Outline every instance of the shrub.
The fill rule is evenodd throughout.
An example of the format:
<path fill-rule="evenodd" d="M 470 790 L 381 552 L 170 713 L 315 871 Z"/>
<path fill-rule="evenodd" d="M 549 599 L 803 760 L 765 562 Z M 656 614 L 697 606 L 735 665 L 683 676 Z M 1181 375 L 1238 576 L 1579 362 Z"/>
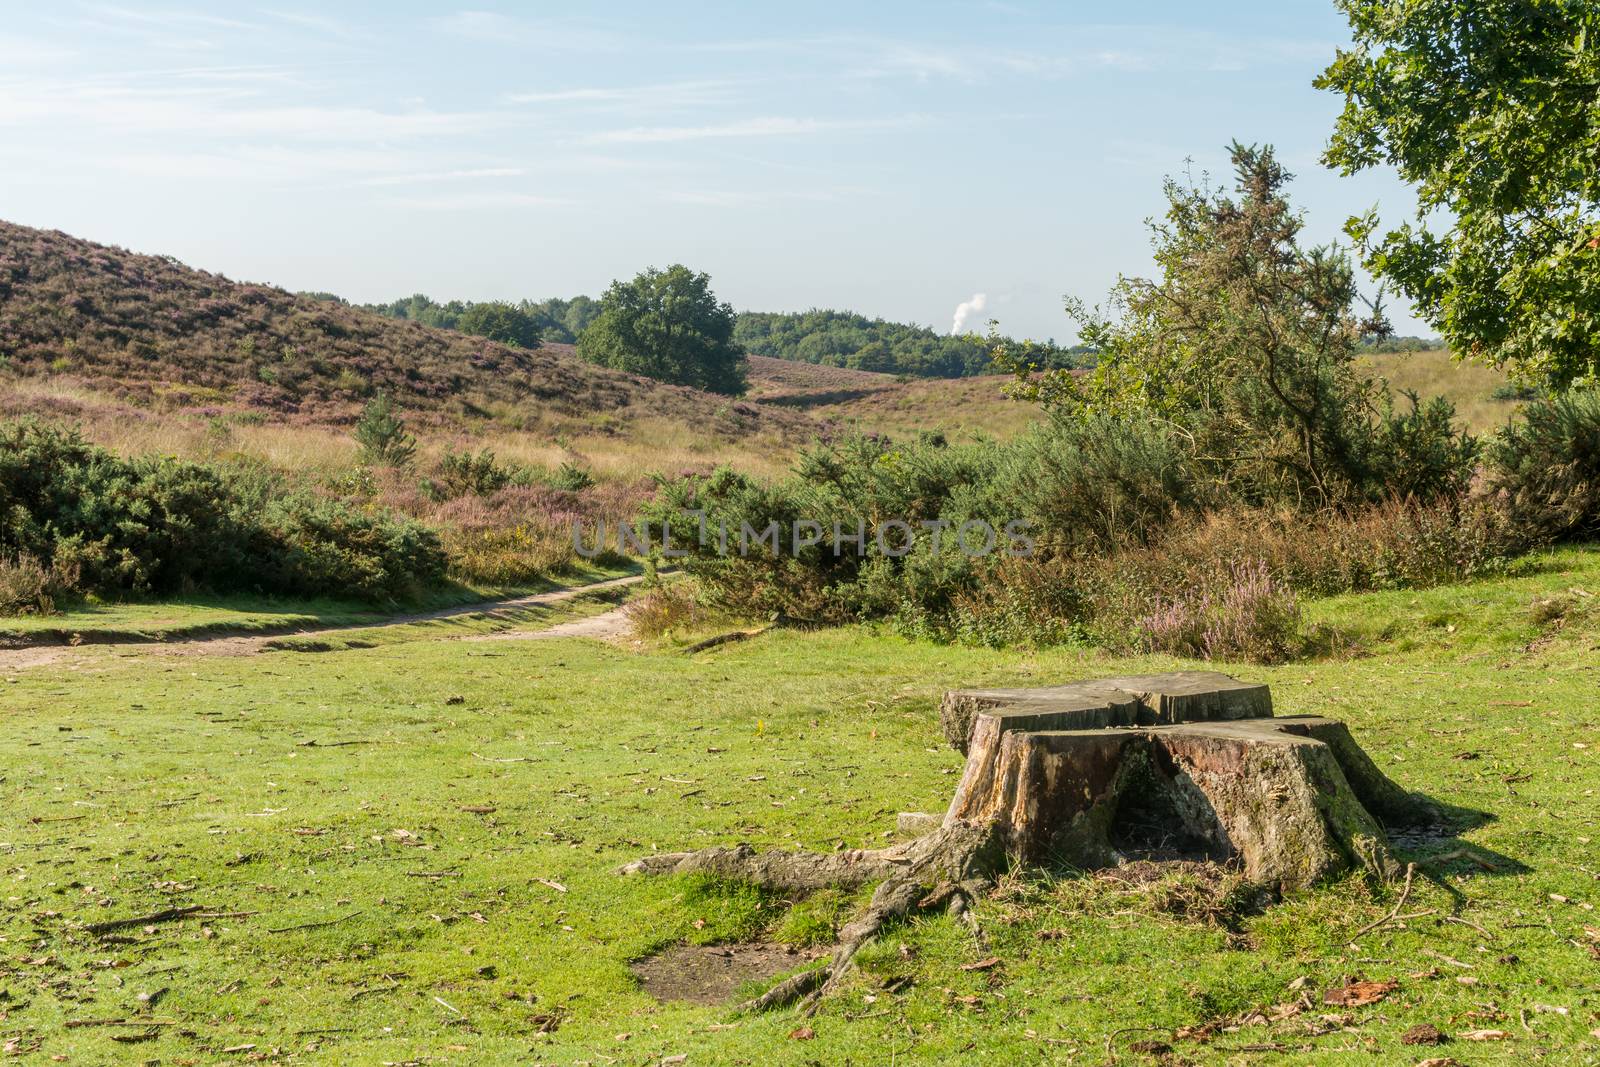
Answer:
<path fill-rule="evenodd" d="M 20 554 L 8 558 L 0 557 L 0 616 L 37 615 L 54 614 L 59 603 L 75 594 L 78 576 L 74 569 L 64 564 L 46 566 L 33 556 Z"/>
<path fill-rule="evenodd" d="M 445 538 L 450 574 L 460 581 L 500 586 L 514 586 L 531 584 L 568 568 L 575 559 L 569 531 L 557 526 L 535 522 L 526 522 L 510 527 L 487 527 L 452 530 Z"/>
<path fill-rule="evenodd" d="M 1273 577 L 1264 560 L 1235 564 L 1216 573 L 1207 584 L 1178 597 L 1156 601 L 1151 612 L 1135 620 L 1140 642 L 1147 650 L 1200 658 L 1242 660 L 1260 663 L 1278 663 L 1294 658 L 1305 643 L 1302 618 L 1296 597 L 1286 584 Z"/>
<path fill-rule="evenodd" d="M 629 603 L 624 609 L 634 633 L 638 636 L 649 639 L 658 638 L 674 631 L 686 631 L 705 625 L 712 615 L 699 601 L 685 581 L 661 585 Z"/>
<path fill-rule="evenodd" d="M 1492 441 L 1489 449 L 1488 481 L 1516 527 L 1533 540 L 1587 539 L 1600 535 L 1600 390 L 1586 389 L 1545 398 L 1525 406 L 1514 420 Z"/>
<path fill-rule="evenodd" d="M 557 470 L 551 473 L 544 481 L 553 488 L 571 492 L 579 492 L 594 486 L 594 480 L 588 471 L 568 461 L 564 461 Z"/>
<path fill-rule="evenodd" d="M 476 453 L 469 450 L 461 452 L 447 451 L 441 461 L 435 477 L 432 481 L 433 495 L 440 499 L 449 499 L 464 495 L 488 496 L 512 483 L 513 471 L 497 463 L 493 451 L 485 448 Z"/>
<path fill-rule="evenodd" d="M 368 401 L 354 431 L 354 437 L 359 447 L 359 459 L 363 464 L 396 468 L 407 467 L 415 457 L 416 439 L 406 431 L 403 421 L 394 413 L 392 401 L 387 393 L 379 393 Z"/>
<path fill-rule="evenodd" d="M 302 495 L 273 500 L 263 517 L 263 531 L 269 540 L 264 547 L 274 590 L 306 595 L 333 593 L 376 600 L 408 598 L 445 578 L 446 558 L 436 533 L 413 520 L 394 517 L 382 512 L 355 508 L 336 500 Z"/>
<path fill-rule="evenodd" d="M 932 634 L 971 644 L 998 648 L 1021 646 L 1043 647 L 1063 643 L 1083 635 L 1089 605 L 1070 559 L 1064 557 L 1000 559 L 987 566 L 972 588 L 955 595 L 946 626 L 931 628 Z"/>
<path fill-rule="evenodd" d="M 1474 472 L 1479 446 L 1477 439 L 1454 426 L 1455 408 L 1445 397 L 1434 397 L 1423 405 L 1414 392 L 1406 393 L 1410 409 L 1396 414 L 1391 403 L 1385 406 L 1368 439 L 1365 486 L 1368 498 L 1395 497 L 1427 500 L 1442 497 L 1456 497 L 1465 492 Z"/>
<path fill-rule="evenodd" d="M 1051 546 L 1063 550 L 1087 544 L 1105 547 L 1134 541 L 1143 542 L 1178 514 L 1198 505 L 1199 491 L 1184 451 L 1170 433 L 1155 422 L 1090 414 L 1081 418 L 1056 417 L 1006 450 L 1005 471 L 996 490 L 993 512 L 1009 506 L 1020 516 L 1033 521 Z"/>
<path fill-rule="evenodd" d="M 58 575 L 77 575 L 82 590 L 104 596 L 169 593 L 192 588 L 387 598 L 405 595 L 442 578 L 444 559 L 436 535 L 416 522 L 311 494 L 287 495 L 275 475 L 247 467 L 218 468 L 160 458 L 123 459 L 84 441 L 77 433 L 30 420 L 0 425 L 0 554 L 31 557 Z"/>

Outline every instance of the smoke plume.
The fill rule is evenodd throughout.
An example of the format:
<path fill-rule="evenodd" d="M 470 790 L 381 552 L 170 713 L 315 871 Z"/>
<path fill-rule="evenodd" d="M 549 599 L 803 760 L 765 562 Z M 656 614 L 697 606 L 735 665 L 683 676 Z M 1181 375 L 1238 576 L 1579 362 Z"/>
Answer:
<path fill-rule="evenodd" d="M 951 335 L 958 335 L 967 332 L 967 324 L 969 319 L 986 309 L 988 299 L 986 293 L 975 293 L 970 299 L 962 302 L 955 308 L 951 330 Z"/>

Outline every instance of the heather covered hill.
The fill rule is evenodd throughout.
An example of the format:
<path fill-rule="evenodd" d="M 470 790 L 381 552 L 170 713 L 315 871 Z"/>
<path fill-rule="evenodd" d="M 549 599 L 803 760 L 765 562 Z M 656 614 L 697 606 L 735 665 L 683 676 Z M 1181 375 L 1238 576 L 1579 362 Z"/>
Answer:
<path fill-rule="evenodd" d="M 389 391 L 400 407 L 437 423 L 485 417 L 514 425 L 549 424 L 551 416 L 635 418 L 653 416 L 700 423 L 714 433 L 741 435 L 762 430 L 804 434 L 808 419 L 783 411 L 772 412 L 586 364 L 566 344 L 518 348 L 264 285 L 236 282 L 165 257 L 138 254 L 49 231 L 0 222 L 0 369 L 24 378 L 70 377 L 82 388 L 139 406 L 245 408 L 311 422 L 346 423 L 373 392 Z"/>

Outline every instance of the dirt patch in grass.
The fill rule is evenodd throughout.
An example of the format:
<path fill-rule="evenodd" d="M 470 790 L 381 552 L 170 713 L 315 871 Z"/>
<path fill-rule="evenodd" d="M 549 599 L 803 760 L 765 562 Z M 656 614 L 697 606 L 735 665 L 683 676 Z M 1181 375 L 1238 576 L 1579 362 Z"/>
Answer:
<path fill-rule="evenodd" d="M 630 968 L 638 978 L 643 990 L 660 1001 L 677 1001 L 712 1006 L 726 1003 L 748 982 L 763 982 L 817 960 L 829 952 L 824 948 L 802 949 L 774 942 L 750 942 L 707 946 L 679 944 L 631 963 Z"/>

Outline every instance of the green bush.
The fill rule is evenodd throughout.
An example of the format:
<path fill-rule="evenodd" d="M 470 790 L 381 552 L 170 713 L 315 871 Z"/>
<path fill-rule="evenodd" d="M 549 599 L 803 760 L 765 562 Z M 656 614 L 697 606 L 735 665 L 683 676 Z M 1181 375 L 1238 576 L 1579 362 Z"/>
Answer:
<path fill-rule="evenodd" d="M 1590 539 L 1600 535 L 1600 390 L 1586 389 L 1541 399 L 1525 406 L 1516 418 L 1491 442 L 1488 454 L 1488 481 L 1516 527 L 1535 540 Z"/>
<path fill-rule="evenodd" d="M 29 557 L 56 574 L 75 573 L 81 590 L 103 596 L 166 594 L 194 589 L 393 598 L 442 578 L 445 558 L 434 533 L 416 523 L 326 497 L 287 495 L 273 475 L 251 468 L 217 468 L 166 458 L 122 458 L 85 441 L 78 433 L 33 420 L 0 424 L 0 556 Z"/>
<path fill-rule="evenodd" d="M 1410 409 L 1397 413 L 1389 404 L 1371 428 L 1366 442 L 1367 452 L 1365 486 L 1367 499 L 1412 498 L 1422 500 L 1458 496 L 1465 492 L 1474 472 L 1479 451 L 1478 440 L 1454 426 L 1455 406 L 1444 397 L 1434 397 L 1423 405 L 1415 393 L 1406 393 Z"/>
<path fill-rule="evenodd" d="M 353 508 L 338 500 L 302 495 L 273 500 L 263 517 L 263 530 L 267 535 L 271 562 L 277 565 L 271 582 L 277 591 L 306 595 L 331 592 L 373 600 L 387 600 L 407 598 L 444 579 L 446 559 L 436 534 L 420 523 L 379 512 Z"/>
<path fill-rule="evenodd" d="M 595 481 L 588 471 L 568 461 L 564 461 L 558 468 L 543 479 L 545 483 L 554 488 L 571 492 L 580 492 L 593 486 Z"/>
<path fill-rule="evenodd" d="M 404 468 L 412 462 L 416 451 L 416 439 L 406 431 L 403 420 L 395 413 L 392 401 L 387 393 L 379 393 L 368 401 L 355 427 L 353 436 L 359 447 L 358 454 L 361 464 L 393 468 Z"/>
<path fill-rule="evenodd" d="M 1197 507 L 1200 495 L 1195 472 L 1181 444 L 1157 422 L 1090 414 L 1081 418 L 1057 417 L 1005 450 L 1005 464 L 990 512 L 1007 506 L 1036 524 L 1051 548 L 1068 549 L 1090 545 L 1104 547 L 1148 540 L 1177 514 Z"/>
<path fill-rule="evenodd" d="M 447 451 L 441 460 L 436 476 L 431 480 L 432 496 L 438 499 L 450 499 L 466 495 L 488 496 L 512 483 L 515 472 L 498 463 L 491 449 L 485 448 L 476 453 L 469 450 L 461 452 Z"/>

